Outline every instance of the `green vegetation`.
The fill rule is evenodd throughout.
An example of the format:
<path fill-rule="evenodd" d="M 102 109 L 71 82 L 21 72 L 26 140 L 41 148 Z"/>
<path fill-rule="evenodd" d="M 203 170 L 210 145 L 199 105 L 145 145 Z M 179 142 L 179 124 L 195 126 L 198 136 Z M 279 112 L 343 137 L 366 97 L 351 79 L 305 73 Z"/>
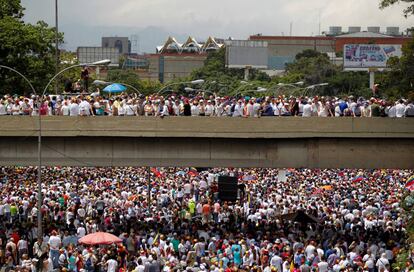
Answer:
<path fill-rule="evenodd" d="M 225 50 L 223 49 L 210 53 L 205 63 L 205 66 L 193 72 L 191 77 L 185 81 L 201 78 L 207 80 L 203 87 L 208 90 L 212 90 L 222 94 L 231 95 L 243 93 L 244 94 L 250 94 L 259 87 L 266 88 L 270 91 L 264 94 L 278 94 L 274 91 L 279 90 L 281 94 L 289 88 L 278 88 L 278 83 L 293 83 L 301 81 L 304 82 L 303 86 L 306 86 L 323 83 L 328 83 L 329 85 L 317 88 L 310 94 L 327 95 L 349 95 L 369 97 L 373 95 L 369 87 L 369 76 L 367 72 L 345 72 L 342 67 L 333 64 L 327 55 L 313 50 L 305 50 L 297 55 L 295 61 L 287 66 L 286 71 L 284 75 L 271 78 L 267 75 L 260 71 L 254 70 L 250 74 L 249 84 L 242 83 L 244 73 L 242 69 L 229 69 L 225 67 Z M 403 55 L 400 59 L 394 58 L 390 60 L 390 70 L 376 73 L 377 81 L 380 85 L 379 91 L 379 95 L 389 98 L 396 99 L 413 96 L 414 84 L 414 39 L 403 47 Z M 300 91 L 295 93 L 292 86 L 287 93 L 300 94 Z M 299 85 L 296 90 L 300 90 Z"/>
<path fill-rule="evenodd" d="M 189 81 L 197 79 L 204 79 L 205 83 L 199 87 L 210 92 L 215 92 L 221 95 L 236 95 L 249 94 L 253 95 L 258 88 L 262 88 L 261 95 L 295 94 L 300 95 L 304 87 L 316 84 L 325 83 L 329 84 L 314 89 L 307 95 L 349 95 L 370 97 L 373 93 L 368 87 L 369 78 L 367 72 L 344 72 L 342 68 L 331 63 L 328 55 L 312 50 L 306 50 L 298 54 L 294 62 L 287 65 L 286 71 L 283 75 L 272 77 L 258 70 L 251 70 L 248 83 L 243 82 L 244 74 L 243 69 L 230 69 L 225 67 L 225 48 L 214 52 L 210 52 L 203 67 L 194 71 L 190 77 L 174 80 L 175 83 Z M 54 56 L 55 52 L 55 30 L 42 21 L 34 25 L 23 22 L 24 9 L 21 5 L 20 0 L 0 0 L 0 63 L 14 68 L 27 76 L 37 90 L 43 89 L 47 79 L 51 78 L 55 72 Z M 414 98 L 414 38 L 403 47 L 403 55 L 400 59 L 394 58 L 389 61 L 390 70 L 376 73 L 376 81 L 379 85 L 379 95 L 395 99 L 402 97 Z M 170 82 L 163 85 L 159 83 L 140 79 L 134 71 L 115 69 L 109 69 L 107 81 L 125 83 L 134 86 L 144 94 L 148 94 L 159 90 Z M 0 93 L 9 93 L 26 94 L 30 92 L 29 86 L 17 75 L 5 69 L 0 69 Z M 60 78 L 61 91 L 66 80 L 77 81 L 80 76 L 80 68 L 75 68 L 64 73 Z M 61 69 L 77 63 L 74 53 L 62 52 L 61 57 Z M 383 8 L 398 2 L 404 2 L 410 5 L 405 11 L 406 15 L 413 13 L 414 0 L 382 0 L 381 4 Z M 184 93 L 185 84 L 178 84 L 171 88 Z M 302 81 L 304 85 L 293 86 L 288 84 Z M 59 43 L 63 42 L 63 34 L 59 33 Z"/>
<path fill-rule="evenodd" d="M 39 21 L 36 25 L 24 23 L 22 18 L 24 9 L 21 5 L 20 0 L 0 0 L 0 63 L 14 68 L 29 78 L 35 88 L 39 90 L 43 88 L 45 84 L 45 78 L 51 78 L 55 71 L 55 62 L 54 58 L 55 50 L 55 32 L 54 28 L 50 28 L 45 22 Z M 5 69 L 0 69 L 1 92 L 22 93 L 30 93 L 31 91 L 29 87 L 19 76 Z M 60 34 L 59 42 L 63 42 L 63 34 Z"/>
<path fill-rule="evenodd" d="M 408 7 L 405 8 L 403 12 L 405 17 L 407 17 L 414 14 L 414 0 L 381 0 L 380 3 L 380 8 L 383 9 L 387 7 L 391 6 L 395 4 L 406 3 L 408 4 Z"/>
<path fill-rule="evenodd" d="M 143 94 L 148 94 L 156 92 L 162 88 L 162 84 L 156 81 L 144 80 L 139 79 L 138 75 L 134 71 L 130 70 L 115 69 L 111 69 L 108 71 L 107 80 L 109 82 L 121 83 L 125 83 L 131 85 L 137 89 Z M 129 90 L 132 91 L 134 90 Z"/>

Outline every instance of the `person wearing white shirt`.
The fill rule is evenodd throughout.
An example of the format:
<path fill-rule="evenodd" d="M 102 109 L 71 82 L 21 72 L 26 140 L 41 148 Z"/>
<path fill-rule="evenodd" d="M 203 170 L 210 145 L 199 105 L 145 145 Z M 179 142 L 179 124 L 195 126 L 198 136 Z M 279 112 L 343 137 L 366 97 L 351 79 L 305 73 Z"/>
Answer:
<path fill-rule="evenodd" d="M 160 108 L 160 116 L 169 116 L 169 112 L 168 107 L 164 102 L 165 101 L 161 101 Z"/>
<path fill-rule="evenodd" d="M 59 266 L 58 260 L 59 258 L 59 250 L 62 243 L 60 238 L 54 230 L 51 235 L 48 242 L 50 249 L 49 255 L 53 263 L 53 268 L 58 268 Z"/>
<path fill-rule="evenodd" d="M 118 116 L 124 116 L 125 114 L 125 109 L 124 102 L 120 102 L 118 109 Z"/>
<path fill-rule="evenodd" d="M 208 99 L 207 104 L 205 108 L 205 115 L 208 116 L 213 116 L 214 114 L 214 107 L 211 102 L 211 100 L 209 100 Z"/>
<path fill-rule="evenodd" d="M 276 254 L 271 258 L 270 262 L 271 266 L 275 267 L 277 270 L 275 271 L 282 271 L 282 269 L 283 259 L 279 256 Z"/>
<path fill-rule="evenodd" d="M 403 101 L 404 100 L 399 100 L 399 102 L 397 103 L 395 107 L 396 109 L 396 117 L 399 118 L 404 117 L 405 115 L 405 111 L 406 107 Z"/>
<path fill-rule="evenodd" d="M 172 105 L 173 109 L 174 115 L 177 116 L 181 115 L 181 106 L 179 100 L 176 100 L 174 103 L 173 107 Z"/>
<path fill-rule="evenodd" d="M 128 116 L 133 116 L 137 114 L 137 109 L 136 105 L 134 105 L 132 104 L 132 100 L 128 100 L 126 104 L 125 105 L 125 115 Z"/>
<path fill-rule="evenodd" d="M 255 117 L 259 117 L 260 113 L 261 106 L 259 102 L 258 103 L 258 99 L 256 99 L 253 105 L 254 118 Z"/>
<path fill-rule="evenodd" d="M 84 237 L 86 234 L 86 230 L 84 226 L 82 225 L 78 227 L 77 230 L 77 237 L 80 238 Z"/>
<path fill-rule="evenodd" d="M 378 267 L 378 271 L 383 271 L 382 269 L 386 270 L 388 265 L 389 265 L 389 262 L 387 258 L 386 259 L 386 255 L 387 254 L 383 253 L 376 263 L 377 269 Z"/>
<path fill-rule="evenodd" d="M 246 108 L 246 116 L 249 117 L 254 117 L 254 110 L 253 105 L 253 101 L 252 99 L 247 103 Z"/>
<path fill-rule="evenodd" d="M 389 107 L 388 110 L 388 117 L 393 118 L 397 117 L 396 116 L 396 107 L 397 106 L 393 105 Z"/>
<path fill-rule="evenodd" d="M 83 116 L 87 116 L 91 115 L 91 106 L 88 101 L 84 100 L 83 99 L 79 105 L 79 115 Z"/>
<path fill-rule="evenodd" d="M 4 102 L 2 98 L 0 101 L 0 116 L 7 115 L 6 106 L 5 107 Z"/>
<path fill-rule="evenodd" d="M 414 105 L 412 101 L 409 101 L 405 109 L 405 116 L 408 117 L 414 117 Z"/>
<path fill-rule="evenodd" d="M 279 116 L 280 114 L 279 108 L 277 104 L 277 102 L 272 102 L 271 105 L 272 108 L 274 113 L 274 116 Z"/>
<path fill-rule="evenodd" d="M 318 271 L 321 272 L 328 272 L 328 269 L 329 265 L 324 259 L 323 257 L 322 260 L 322 261 L 317 264 L 318 267 Z"/>
<path fill-rule="evenodd" d="M 312 115 L 312 105 L 311 105 L 307 103 L 309 102 L 305 101 L 302 103 L 304 104 L 303 108 L 303 112 L 302 117 L 311 117 Z"/>
<path fill-rule="evenodd" d="M 79 114 L 79 106 L 76 100 L 73 100 L 69 107 L 70 116 L 78 116 Z"/>
<path fill-rule="evenodd" d="M 241 100 L 239 100 L 235 106 L 234 108 L 233 117 L 238 117 L 243 116 L 243 110 L 244 106 Z"/>
<path fill-rule="evenodd" d="M 194 101 L 192 106 L 191 107 L 191 116 L 199 116 L 200 112 L 200 108 L 198 106 L 198 102 L 196 101 Z"/>
<path fill-rule="evenodd" d="M 106 262 L 107 268 L 107 272 L 116 272 L 117 270 L 118 262 L 115 260 L 111 258 L 112 259 L 110 259 Z"/>
<path fill-rule="evenodd" d="M 17 101 L 12 105 L 11 109 L 12 113 L 12 115 L 20 115 L 21 113 L 21 107 L 18 101 Z"/>
<path fill-rule="evenodd" d="M 69 116 L 70 114 L 70 109 L 66 100 L 65 102 L 64 100 L 61 110 L 63 116 Z"/>

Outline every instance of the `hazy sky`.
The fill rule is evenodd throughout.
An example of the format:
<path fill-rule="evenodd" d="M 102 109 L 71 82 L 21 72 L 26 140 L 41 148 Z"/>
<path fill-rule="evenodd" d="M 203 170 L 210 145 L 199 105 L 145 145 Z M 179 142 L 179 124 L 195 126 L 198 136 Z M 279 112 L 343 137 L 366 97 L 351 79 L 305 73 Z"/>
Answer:
<path fill-rule="evenodd" d="M 379 0 L 225 0 L 212 0 L 206 1 L 192 0 L 59 0 L 60 30 L 65 32 L 66 48 L 73 49 L 80 45 L 99 45 L 101 35 L 125 35 L 129 36 L 136 33 L 140 35 L 140 40 L 147 39 L 152 31 L 161 33 L 154 33 L 153 43 L 157 43 L 161 36 L 171 33 L 177 35 L 191 35 L 203 40 L 209 35 L 226 38 L 230 37 L 245 39 L 251 34 L 260 33 L 271 35 L 289 35 L 290 22 L 293 26 L 293 35 L 317 35 L 319 26 L 319 17 L 321 24 L 321 30 L 326 31 L 330 25 L 342 26 L 344 31 L 350 26 L 360 26 L 364 29 L 368 26 L 381 26 L 383 31 L 385 26 L 399 26 L 401 31 L 414 25 L 414 15 L 407 19 L 403 17 L 402 12 L 404 5 L 399 5 L 383 10 L 378 10 Z M 21 0 L 26 9 L 26 20 L 30 22 L 42 20 L 54 25 L 54 0 Z M 140 50 L 148 50 L 147 48 L 158 44 L 147 44 Z M 150 27 L 151 31 L 141 32 Z"/>

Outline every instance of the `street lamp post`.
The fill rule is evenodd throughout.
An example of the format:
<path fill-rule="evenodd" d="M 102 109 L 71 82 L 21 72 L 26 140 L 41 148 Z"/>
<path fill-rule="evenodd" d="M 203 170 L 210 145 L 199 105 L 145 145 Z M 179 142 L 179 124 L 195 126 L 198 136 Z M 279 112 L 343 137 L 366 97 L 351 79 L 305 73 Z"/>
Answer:
<path fill-rule="evenodd" d="M 315 88 L 329 85 L 329 83 L 318 83 L 320 84 L 316 84 L 308 86 L 303 89 L 303 95 L 301 96 L 306 96 L 309 90 L 314 90 Z"/>
<path fill-rule="evenodd" d="M 42 186 L 41 179 L 42 157 L 42 137 L 41 118 L 40 109 L 43 102 L 43 97 L 51 83 L 52 83 L 54 79 L 64 72 L 72 68 L 80 66 L 88 65 L 92 66 L 105 65 L 109 64 L 112 61 L 108 60 L 100 61 L 88 64 L 79 64 L 68 67 L 64 69 L 59 72 L 54 76 L 52 78 L 47 84 L 42 93 L 41 96 L 38 96 L 38 165 L 37 188 L 38 192 L 37 199 L 37 207 L 38 211 L 37 220 L 38 228 L 37 233 L 37 237 L 40 238 L 43 236 L 42 225 L 42 215 L 41 211 L 42 205 Z M 33 92 L 33 93 L 37 95 L 37 93 L 35 89 L 31 83 L 23 74 L 16 70 L 8 66 L 0 65 L 0 69 L 1 68 L 7 69 L 16 73 L 22 77 L 29 85 Z"/>
<path fill-rule="evenodd" d="M 56 61 L 55 68 L 55 73 L 58 73 L 59 69 L 59 59 L 60 55 L 59 48 L 59 41 L 58 22 L 58 0 L 55 0 L 55 63 Z M 55 85 L 55 94 L 57 94 L 58 90 L 58 82 L 56 82 Z"/>
<path fill-rule="evenodd" d="M 87 66 L 97 66 L 108 65 L 111 61 L 108 59 L 103 60 L 91 63 L 73 65 L 62 70 L 55 74 L 46 85 L 39 99 L 38 108 L 38 124 L 39 128 L 38 139 L 38 158 L 39 162 L 38 171 L 38 238 L 43 237 L 42 224 L 42 216 L 41 211 L 42 201 L 42 189 L 41 178 L 42 156 L 42 140 L 41 135 L 42 137 L 41 119 L 40 108 L 44 101 L 43 102 L 44 95 L 52 82 L 60 75 L 66 71 L 76 67 Z"/>
<path fill-rule="evenodd" d="M 203 84 L 204 82 L 204 80 L 202 79 L 199 79 L 195 80 L 186 82 L 182 82 L 172 83 L 165 86 L 159 90 L 156 94 L 158 95 L 165 91 L 165 89 L 167 89 L 169 87 L 177 85 L 186 84 L 190 84 L 194 85 Z"/>
<path fill-rule="evenodd" d="M 40 119 L 39 117 L 38 130 L 38 174 L 37 178 L 38 192 L 37 206 L 38 212 L 38 223 L 38 238 L 41 237 L 42 222 L 41 211 L 42 194 L 41 187 L 41 167 L 42 163 L 41 156 L 41 132 Z M 2 65 L 0 65 L 0 68 L 6 69 L 11 71 L 14 72 L 20 76 L 27 82 L 34 94 L 38 94 L 37 93 L 35 89 L 29 80 L 23 74 L 16 70 L 10 67 Z M 38 110 L 40 111 L 40 103 L 38 103 Z M 40 116 L 40 112 L 39 113 Z"/>

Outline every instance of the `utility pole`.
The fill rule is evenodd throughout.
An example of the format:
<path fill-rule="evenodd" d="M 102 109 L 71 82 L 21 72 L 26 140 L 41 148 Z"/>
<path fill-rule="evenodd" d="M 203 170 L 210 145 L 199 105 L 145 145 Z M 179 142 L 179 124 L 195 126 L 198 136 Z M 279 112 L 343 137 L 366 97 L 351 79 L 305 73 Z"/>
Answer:
<path fill-rule="evenodd" d="M 150 210 L 151 194 L 151 168 L 149 167 L 147 167 L 148 179 L 148 184 L 147 201 L 147 208 L 149 212 Z"/>
<path fill-rule="evenodd" d="M 56 60 L 55 73 L 57 74 L 59 71 L 59 40 L 58 21 L 58 0 L 55 0 L 55 41 L 55 62 Z M 55 82 L 55 94 L 59 93 L 58 92 L 59 80 L 58 78 Z"/>

